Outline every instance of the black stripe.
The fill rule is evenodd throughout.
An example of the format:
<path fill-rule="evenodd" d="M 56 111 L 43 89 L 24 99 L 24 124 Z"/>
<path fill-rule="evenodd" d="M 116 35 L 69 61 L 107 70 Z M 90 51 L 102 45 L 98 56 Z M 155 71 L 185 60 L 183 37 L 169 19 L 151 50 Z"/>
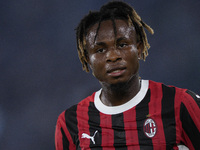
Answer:
<path fill-rule="evenodd" d="M 100 116 L 99 112 L 94 105 L 94 103 L 92 102 L 90 102 L 88 110 L 89 121 L 88 122 L 89 126 L 90 136 L 93 136 L 96 131 L 97 131 L 97 132 L 94 137 L 95 144 L 93 144 L 93 143 L 90 139 L 90 148 L 93 149 L 98 150 L 102 150 L 101 146 L 102 140 L 101 132 L 100 121 Z"/>
<path fill-rule="evenodd" d="M 197 94 L 189 90 L 187 90 L 186 93 L 188 93 L 195 101 L 199 107 L 200 109 L 200 98 L 196 96 L 198 95 Z"/>
<path fill-rule="evenodd" d="M 119 113 L 121 114 L 112 115 L 112 127 L 114 131 L 114 146 L 116 150 L 125 150 L 127 149 L 126 144 L 126 137 L 124 127 L 124 120 L 123 113 Z"/>
<path fill-rule="evenodd" d="M 187 109 L 183 103 L 181 103 L 180 115 L 181 123 L 182 121 L 182 126 L 184 130 L 188 136 L 191 141 L 193 145 L 195 150 L 199 149 L 200 147 L 200 133 L 192 119 Z"/>
<path fill-rule="evenodd" d="M 67 128 L 71 136 L 73 141 L 76 146 L 77 149 L 79 147 L 77 147 L 79 144 L 78 132 L 77 119 L 76 111 L 77 109 L 77 105 L 75 105 L 73 106 L 67 110 L 65 112 L 65 119 Z"/>
<path fill-rule="evenodd" d="M 136 119 L 137 123 L 138 137 L 140 148 L 140 149 L 144 150 L 143 149 L 153 150 L 153 148 L 152 139 L 147 137 L 145 134 L 143 129 L 144 123 L 147 118 L 146 116 L 149 114 L 149 109 L 148 105 L 150 101 L 150 91 L 149 89 L 145 97 L 136 107 Z"/>
<path fill-rule="evenodd" d="M 166 142 L 166 149 L 172 149 L 173 147 L 176 143 L 176 126 L 175 117 L 174 104 L 175 92 L 175 88 L 173 87 L 168 87 L 164 85 L 162 85 L 163 96 L 162 101 L 162 112 L 161 112 L 163 124 L 164 131 Z"/>
<path fill-rule="evenodd" d="M 69 142 L 62 128 L 61 127 L 62 138 L 63 146 L 63 150 L 69 150 Z"/>

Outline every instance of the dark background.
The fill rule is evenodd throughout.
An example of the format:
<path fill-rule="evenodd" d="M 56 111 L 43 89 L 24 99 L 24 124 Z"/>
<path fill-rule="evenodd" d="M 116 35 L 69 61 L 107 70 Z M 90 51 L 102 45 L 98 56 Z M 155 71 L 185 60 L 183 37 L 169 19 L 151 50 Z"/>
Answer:
<path fill-rule="evenodd" d="M 67 0 L 0 0 L 0 150 L 54 150 L 54 134 L 57 117 L 64 110 L 100 88 L 98 83 L 93 76 L 82 71 L 81 64 L 79 61 L 76 49 L 75 34 L 74 30 L 81 18 L 91 10 L 99 9 L 101 5 L 109 1 L 106 0 L 75 0 L 71 1 Z M 155 32 L 153 36 L 147 33 L 148 38 L 151 45 L 150 53 L 145 63 L 141 62 L 140 76 L 145 79 L 149 79 L 167 84 L 189 89 L 200 94 L 200 65 L 199 61 L 200 53 L 200 0 L 145 0 L 141 1 L 131 0 L 125 0 L 134 7 L 143 20 L 153 28 Z"/>

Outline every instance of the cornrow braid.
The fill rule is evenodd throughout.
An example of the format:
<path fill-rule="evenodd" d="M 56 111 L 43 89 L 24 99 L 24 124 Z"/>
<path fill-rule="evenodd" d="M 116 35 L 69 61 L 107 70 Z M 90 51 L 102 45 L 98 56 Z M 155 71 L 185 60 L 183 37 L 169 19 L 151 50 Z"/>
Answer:
<path fill-rule="evenodd" d="M 115 19 L 121 19 L 127 21 L 128 25 L 130 26 L 134 26 L 136 31 L 137 37 L 137 42 L 141 42 L 143 45 L 143 49 L 142 53 L 140 57 L 145 61 L 145 60 L 148 55 L 148 49 L 150 48 L 150 44 L 148 43 L 147 36 L 144 29 L 145 27 L 150 34 L 154 34 L 154 33 L 153 29 L 144 22 L 141 19 L 141 18 L 132 7 L 125 3 L 120 1 L 112 1 L 114 2 L 110 2 L 107 4 L 102 6 L 100 10 L 101 11 L 91 12 L 90 10 L 89 14 L 84 17 L 80 22 L 77 28 L 76 29 L 76 35 L 77 43 L 78 55 L 80 60 L 82 64 L 82 68 L 87 72 L 89 72 L 88 61 L 88 54 L 86 48 L 86 38 L 87 32 L 91 26 L 92 27 L 94 24 L 98 23 L 98 26 L 96 31 L 95 40 L 98 34 L 99 29 L 102 21 L 109 20 L 113 21 L 113 25 L 115 36 L 117 35 L 116 28 Z"/>

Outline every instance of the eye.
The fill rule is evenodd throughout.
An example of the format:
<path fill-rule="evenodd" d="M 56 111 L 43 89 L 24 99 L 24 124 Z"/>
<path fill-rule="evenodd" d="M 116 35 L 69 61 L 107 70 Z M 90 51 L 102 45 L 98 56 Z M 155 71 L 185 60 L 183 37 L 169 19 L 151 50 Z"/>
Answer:
<path fill-rule="evenodd" d="M 98 48 L 96 52 L 98 53 L 102 53 L 106 50 L 102 48 L 99 48 L 99 50 Z"/>
<path fill-rule="evenodd" d="M 118 45 L 119 48 L 123 48 L 127 46 L 127 44 L 126 43 L 122 43 Z"/>

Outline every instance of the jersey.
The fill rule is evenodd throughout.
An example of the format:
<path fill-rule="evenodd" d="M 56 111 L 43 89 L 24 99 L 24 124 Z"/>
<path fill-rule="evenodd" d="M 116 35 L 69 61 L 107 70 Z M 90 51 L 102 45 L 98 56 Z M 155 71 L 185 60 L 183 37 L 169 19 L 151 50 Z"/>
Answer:
<path fill-rule="evenodd" d="M 99 98 L 101 90 L 94 93 L 77 104 L 69 108 L 59 115 L 56 126 L 55 139 L 56 150 L 76 150 L 74 149 L 83 150 L 162 150 L 178 150 L 178 145 L 181 144 L 185 145 L 191 150 L 200 149 L 200 97 L 191 91 L 186 89 L 182 89 L 172 86 L 167 86 L 163 84 L 149 80 L 142 80 L 140 90 L 135 97 L 123 105 L 110 107 L 103 104 Z"/>

